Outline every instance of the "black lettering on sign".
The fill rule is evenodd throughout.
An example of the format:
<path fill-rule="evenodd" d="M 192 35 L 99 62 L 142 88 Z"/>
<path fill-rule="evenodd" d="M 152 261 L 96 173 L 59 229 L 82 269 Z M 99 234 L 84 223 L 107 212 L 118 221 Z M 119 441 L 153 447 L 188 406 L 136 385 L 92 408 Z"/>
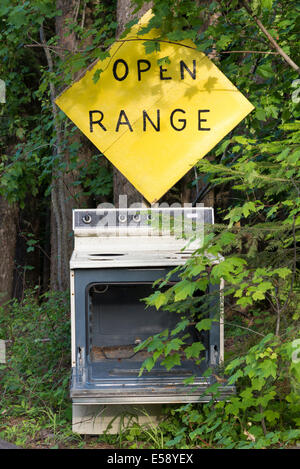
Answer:
<path fill-rule="evenodd" d="M 114 63 L 113 68 L 113 74 L 115 79 L 119 81 L 123 81 L 127 76 L 129 72 L 129 68 L 128 65 L 125 60 L 121 59 L 117 59 Z M 119 64 L 123 64 L 124 68 L 124 72 L 122 76 L 121 77 L 118 73 L 117 75 L 117 69 Z"/>
<path fill-rule="evenodd" d="M 121 110 L 119 116 L 118 121 L 116 127 L 116 132 L 120 131 L 119 130 L 119 126 L 122 125 L 127 125 L 130 131 L 133 132 L 133 130 L 126 114 L 124 110 Z M 124 121 L 122 121 L 122 118 L 124 118 Z"/>
<path fill-rule="evenodd" d="M 166 77 L 162 75 L 164 74 L 162 73 L 167 72 L 167 68 L 162 68 L 164 67 L 160 66 L 160 79 L 163 80 L 170 80 L 173 78 L 171 77 Z"/>
<path fill-rule="evenodd" d="M 157 110 L 157 122 L 156 126 L 152 120 L 151 120 L 149 116 L 145 110 L 143 110 L 143 131 L 146 131 L 146 119 L 148 119 L 151 124 L 156 131 L 160 131 L 160 110 Z"/>
<path fill-rule="evenodd" d="M 181 60 L 180 63 L 180 71 L 182 81 L 184 78 L 184 68 L 195 81 L 196 78 L 196 60 L 193 60 L 193 71 L 190 70 L 183 60 Z"/>
<path fill-rule="evenodd" d="M 147 60 L 141 59 L 137 61 L 138 79 L 138 81 L 141 81 L 141 73 L 144 72 L 148 71 L 151 67 L 151 62 Z M 144 64 L 147 66 L 144 68 L 142 68 L 141 65 Z"/>
<path fill-rule="evenodd" d="M 212 129 L 208 128 L 201 127 L 201 122 L 207 122 L 207 120 L 205 119 L 201 119 L 201 113 L 208 112 L 210 112 L 211 111 L 206 109 L 204 110 L 198 110 L 198 130 L 201 131 L 209 131 Z"/>
<path fill-rule="evenodd" d="M 101 123 L 103 119 L 104 116 L 102 112 L 98 110 L 92 110 L 94 111 L 89 111 L 90 133 L 91 132 L 92 134 L 93 130 L 93 126 L 94 124 L 98 124 L 104 131 L 108 131 L 107 130 L 103 124 Z M 95 113 L 100 114 L 100 118 L 97 120 L 93 120 L 93 118 Z"/>
<path fill-rule="evenodd" d="M 174 110 L 173 110 L 170 116 L 170 121 L 171 125 L 174 130 L 179 131 L 183 130 L 186 126 L 186 119 L 177 119 L 179 120 L 177 121 L 182 123 L 182 126 L 179 128 L 175 126 L 173 118 L 175 113 L 180 112 L 185 114 L 185 111 L 181 109 L 176 109 Z"/>

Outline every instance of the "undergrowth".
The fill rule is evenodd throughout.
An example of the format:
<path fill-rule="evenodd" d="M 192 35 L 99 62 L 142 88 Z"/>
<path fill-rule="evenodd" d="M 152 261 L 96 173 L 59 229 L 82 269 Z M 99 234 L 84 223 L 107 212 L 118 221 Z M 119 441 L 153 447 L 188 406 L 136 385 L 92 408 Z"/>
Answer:
<path fill-rule="evenodd" d="M 0 308 L 0 338 L 6 341 L 6 363 L 0 365 L 0 436 L 19 445 L 24 446 L 30 441 L 53 442 L 68 440 L 71 436 L 70 426 L 71 412 L 71 406 L 68 396 L 70 365 L 70 333 L 69 302 L 65 293 L 48 293 L 39 298 L 34 290 L 29 290 L 26 294 L 23 302 L 13 301 Z"/>
<path fill-rule="evenodd" d="M 165 449 L 184 448 L 282 448 L 297 444 L 300 439 L 300 416 L 298 351 L 300 342 L 298 329 L 289 328 L 281 338 L 271 333 L 261 338 L 243 330 L 239 336 L 236 328 L 226 327 L 226 336 L 229 346 L 231 337 L 235 345 L 228 347 L 224 372 L 230 384 L 236 384 L 236 393 L 227 401 L 218 401 L 218 381 L 214 386 L 212 399 L 209 403 L 200 405 L 195 404 L 164 406 L 164 412 L 159 423 L 150 422 L 142 426 L 134 417 L 129 422 L 124 419 L 118 435 L 105 434 L 92 439 L 91 445 L 103 444 L 107 447 L 140 449 L 145 448 Z M 71 414 L 71 401 L 69 397 L 70 363 L 70 329 L 69 306 L 67 294 L 50 292 L 40 297 L 32 290 L 27 292 L 21 304 L 16 299 L 0 309 L 0 338 L 6 341 L 6 363 L 0 365 L 0 437 L 23 447 L 78 448 L 86 447 L 86 437 L 72 433 Z"/>

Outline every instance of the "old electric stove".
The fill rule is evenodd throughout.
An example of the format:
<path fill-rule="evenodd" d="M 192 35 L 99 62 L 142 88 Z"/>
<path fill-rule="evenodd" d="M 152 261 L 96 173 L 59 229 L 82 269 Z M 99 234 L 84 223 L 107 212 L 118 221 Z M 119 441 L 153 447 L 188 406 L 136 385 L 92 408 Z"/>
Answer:
<path fill-rule="evenodd" d="M 136 346 L 150 336 L 168 328 L 174 328 L 179 319 L 179 314 L 146 306 L 142 299 L 153 293 L 152 282 L 163 277 L 177 266 L 184 264 L 201 242 L 204 225 L 213 223 L 213 212 L 212 208 L 191 208 L 125 209 L 105 209 L 77 210 L 73 211 L 74 249 L 70 263 L 71 275 L 72 380 L 71 393 L 73 408 L 73 431 L 81 433 L 100 433 L 109 419 L 107 415 L 116 416 L 122 405 L 137 406 L 170 403 L 205 402 L 212 397 L 202 394 L 211 384 L 211 379 L 203 376 L 207 367 L 218 365 L 223 359 L 223 340 L 222 299 L 220 295 L 220 286 L 209 286 L 210 292 L 214 292 L 210 315 L 215 317 L 217 309 L 220 319 L 200 338 L 206 347 L 204 358 L 199 366 L 191 360 L 186 360 L 168 371 L 158 362 L 150 372 L 145 371 L 139 376 L 140 367 L 149 354 L 145 349 L 135 353 Z M 225 398 L 233 389 L 229 386 L 222 386 L 220 398 Z M 199 340 L 199 333 L 195 330 L 190 330 L 191 340 Z M 190 376 L 195 376 L 193 383 L 187 386 L 184 382 Z M 170 284 L 179 280 L 175 273 L 170 279 Z M 195 239 L 187 246 L 187 238 L 196 235 Z M 100 419 L 101 425 L 95 423 Z"/>

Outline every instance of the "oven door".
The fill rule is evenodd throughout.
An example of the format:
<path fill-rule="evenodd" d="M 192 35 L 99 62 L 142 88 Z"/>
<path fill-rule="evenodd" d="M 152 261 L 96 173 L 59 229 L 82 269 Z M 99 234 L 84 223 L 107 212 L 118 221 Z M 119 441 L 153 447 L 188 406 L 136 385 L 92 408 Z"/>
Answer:
<path fill-rule="evenodd" d="M 152 355 L 146 349 L 135 353 L 135 347 L 150 336 L 166 330 L 173 330 L 180 319 L 180 313 L 158 310 L 153 307 L 147 307 L 143 299 L 153 293 L 152 283 L 159 278 L 163 278 L 172 268 L 154 268 L 78 269 L 74 271 L 75 279 L 75 336 L 76 358 L 71 387 L 71 397 L 78 402 L 101 403 L 121 403 L 188 402 L 208 400 L 203 394 L 211 383 L 210 379 L 203 376 L 211 361 L 212 339 L 214 343 L 213 351 L 218 350 L 220 339 L 220 328 L 218 323 L 212 330 L 199 333 L 192 325 L 184 332 L 189 334 L 188 342 L 201 341 L 205 347 L 199 364 L 183 358 L 180 364 L 167 371 L 159 359 L 150 371 L 144 370 L 140 377 L 141 364 Z M 219 307 L 214 299 L 213 316 Z M 186 380 L 194 376 L 194 383 L 185 384 Z M 175 277 L 171 277 L 170 284 L 179 280 Z"/>

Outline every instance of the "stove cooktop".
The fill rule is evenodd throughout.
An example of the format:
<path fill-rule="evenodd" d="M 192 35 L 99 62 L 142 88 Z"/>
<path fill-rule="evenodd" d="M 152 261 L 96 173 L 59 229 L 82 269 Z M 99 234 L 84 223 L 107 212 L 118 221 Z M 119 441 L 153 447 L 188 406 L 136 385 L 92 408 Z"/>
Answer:
<path fill-rule="evenodd" d="M 131 251 L 120 253 L 109 253 L 77 251 L 74 251 L 70 263 L 70 268 L 101 268 L 124 267 L 167 266 L 184 264 L 191 255 L 191 251 L 176 252 L 172 251 L 164 251 L 166 252 L 158 251 Z"/>

